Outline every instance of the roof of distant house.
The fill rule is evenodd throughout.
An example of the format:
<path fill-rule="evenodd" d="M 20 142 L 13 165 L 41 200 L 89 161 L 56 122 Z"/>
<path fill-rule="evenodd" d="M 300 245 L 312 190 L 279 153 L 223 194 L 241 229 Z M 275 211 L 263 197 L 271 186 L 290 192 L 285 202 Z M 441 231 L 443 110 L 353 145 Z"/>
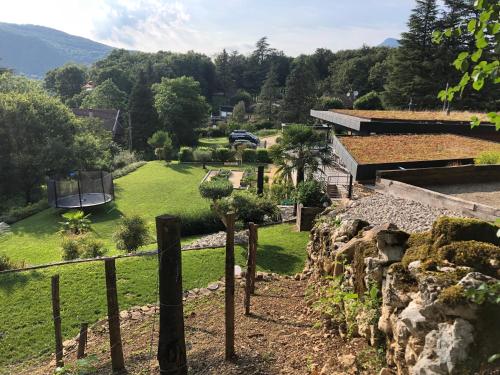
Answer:
<path fill-rule="evenodd" d="M 123 128 L 119 121 L 120 110 L 114 109 L 93 109 L 71 108 L 74 114 L 79 117 L 84 117 L 97 118 L 101 120 L 105 129 L 113 133 L 114 136 L 123 133 Z"/>

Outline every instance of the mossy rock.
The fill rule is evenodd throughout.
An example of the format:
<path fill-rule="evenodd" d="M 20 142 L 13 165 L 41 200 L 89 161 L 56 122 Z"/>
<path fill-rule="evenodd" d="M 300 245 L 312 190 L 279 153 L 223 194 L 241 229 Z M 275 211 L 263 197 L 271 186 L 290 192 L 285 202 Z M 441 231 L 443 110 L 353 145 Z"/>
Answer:
<path fill-rule="evenodd" d="M 467 298 L 465 297 L 465 293 L 464 288 L 460 285 L 452 285 L 442 290 L 439 296 L 439 301 L 450 306 L 456 306 L 467 302 Z"/>
<path fill-rule="evenodd" d="M 456 241 L 475 241 L 486 242 L 498 246 L 500 243 L 500 239 L 496 236 L 499 229 L 496 225 L 476 219 L 464 218 L 460 218 L 440 217 L 434 222 L 431 233 L 431 237 L 434 247 L 442 247 Z"/>
<path fill-rule="evenodd" d="M 443 261 L 445 260 L 459 266 L 465 266 L 470 267 L 479 272 L 494 277 L 499 277 L 500 251 L 500 247 L 489 243 L 474 241 L 460 241 L 441 247 L 438 251 L 437 256 L 438 260 Z"/>
<path fill-rule="evenodd" d="M 407 246 L 410 247 L 414 247 L 424 245 L 431 245 L 432 243 L 431 233 L 432 232 L 429 231 L 425 232 L 421 232 L 411 233 L 409 239 L 408 237 Z"/>
<path fill-rule="evenodd" d="M 403 266 L 407 269 L 409 264 L 413 262 L 419 260 L 423 262 L 433 258 L 432 255 L 436 252 L 434 252 L 432 247 L 428 244 L 422 244 L 417 246 L 409 247 L 406 251 L 403 257 L 401 262 Z"/>

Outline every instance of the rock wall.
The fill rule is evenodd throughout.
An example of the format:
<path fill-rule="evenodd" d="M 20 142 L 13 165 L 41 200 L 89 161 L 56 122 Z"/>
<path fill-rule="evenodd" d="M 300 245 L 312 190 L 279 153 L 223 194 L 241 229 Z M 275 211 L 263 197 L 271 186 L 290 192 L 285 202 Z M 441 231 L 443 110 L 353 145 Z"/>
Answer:
<path fill-rule="evenodd" d="M 500 253 L 498 228 L 491 224 L 469 219 L 440 218 L 434 224 L 431 232 L 410 234 L 400 230 L 393 224 L 372 226 L 361 220 L 351 220 L 340 223 L 336 219 L 326 216 L 319 220 L 311 232 L 311 240 L 307 247 L 308 259 L 302 277 L 308 277 L 319 301 L 319 309 L 329 328 L 338 329 L 341 334 L 346 331 L 345 325 L 337 319 L 344 316 L 347 325 L 352 325 L 351 334 L 366 337 L 370 344 L 385 347 L 387 366 L 383 374 L 470 374 L 478 370 L 500 368 L 499 362 L 487 365 L 487 358 L 499 352 L 500 332 L 500 296 Z M 348 319 L 352 304 L 338 295 L 358 298 L 356 317 Z M 336 288 L 343 290 L 343 295 L 328 289 L 332 279 L 337 281 Z M 374 291 L 379 294 L 375 307 L 369 300 Z"/>

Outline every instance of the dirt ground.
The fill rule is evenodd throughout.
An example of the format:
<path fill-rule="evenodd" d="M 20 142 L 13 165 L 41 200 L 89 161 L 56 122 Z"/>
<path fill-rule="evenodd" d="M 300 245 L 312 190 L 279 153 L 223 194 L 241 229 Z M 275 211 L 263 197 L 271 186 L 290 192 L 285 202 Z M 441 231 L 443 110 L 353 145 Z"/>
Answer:
<path fill-rule="evenodd" d="M 221 291 L 189 301 L 185 305 L 185 328 L 189 374 L 316 374 L 377 374 L 379 369 L 372 363 L 375 355 L 362 338 L 346 342 L 337 335 L 324 331 L 305 303 L 306 282 L 283 278 L 275 281 L 257 283 L 256 295 L 252 300 L 252 314 L 248 317 L 243 316 L 243 289 L 238 285 L 236 292 L 236 332 L 235 343 L 237 358 L 231 362 L 224 361 L 224 295 Z M 122 337 L 127 374 L 159 374 L 156 358 L 157 314 L 141 320 L 128 320 L 122 323 Z M 86 352 L 98 359 L 92 362 L 96 369 L 87 373 L 103 375 L 112 373 L 109 357 L 109 346 L 106 325 L 102 324 L 102 328 L 91 330 Z M 18 374 L 51 374 L 54 369 L 54 360 L 49 358 L 33 368 L 14 372 Z M 65 363 L 75 363 L 75 349 L 65 355 Z"/>
<path fill-rule="evenodd" d="M 497 208 L 500 208 L 500 182 L 492 182 L 490 183 L 476 183 L 452 185 L 432 186 L 426 186 L 427 189 L 435 191 L 460 198 L 468 201 L 482 204 Z"/>

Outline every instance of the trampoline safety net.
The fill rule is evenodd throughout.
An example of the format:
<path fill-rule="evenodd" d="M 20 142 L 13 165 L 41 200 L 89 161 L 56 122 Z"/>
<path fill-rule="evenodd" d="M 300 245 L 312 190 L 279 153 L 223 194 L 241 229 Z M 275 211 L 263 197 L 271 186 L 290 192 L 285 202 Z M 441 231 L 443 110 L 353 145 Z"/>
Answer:
<path fill-rule="evenodd" d="M 72 174 L 70 177 L 62 179 L 49 179 L 47 182 L 49 204 L 54 207 L 61 208 L 82 208 L 100 205 L 110 202 L 114 199 L 114 188 L 112 174 L 104 171 L 80 171 Z"/>

